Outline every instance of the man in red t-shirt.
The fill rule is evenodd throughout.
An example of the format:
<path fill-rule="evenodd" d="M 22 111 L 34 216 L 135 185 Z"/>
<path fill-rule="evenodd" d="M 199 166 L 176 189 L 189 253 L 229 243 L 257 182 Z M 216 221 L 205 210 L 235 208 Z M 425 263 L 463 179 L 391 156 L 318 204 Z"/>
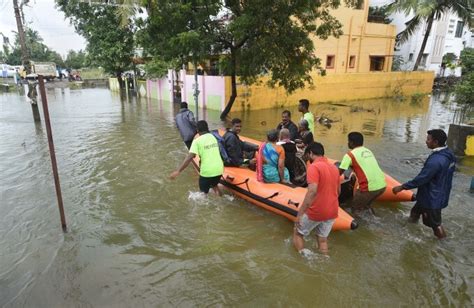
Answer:
<path fill-rule="evenodd" d="M 314 228 L 316 232 L 319 250 L 323 253 L 328 253 L 328 249 L 327 238 L 332 228 L 333 223 L 338 216 L 338 209 L 339 205 L 338 198 L 340 191 L 340 177 L 339 172 L 336 166 L 328 161 L 324 154 L 324 148 L 322 144 L 315 142 L 307 147 L 311 163 L 308 168 L 307 175 L 308 188 L 302 205 L 299 209 L 295 226 L 293 237 L 293 242 L 296 249 L 300 252 L 304 247 L 304 241 L 303 237 L 309 235 Z"/>

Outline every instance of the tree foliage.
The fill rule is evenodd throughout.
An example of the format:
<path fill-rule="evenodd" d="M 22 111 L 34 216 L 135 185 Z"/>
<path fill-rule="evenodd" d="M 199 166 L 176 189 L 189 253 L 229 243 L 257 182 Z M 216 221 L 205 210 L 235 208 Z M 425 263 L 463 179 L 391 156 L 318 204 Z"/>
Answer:
<path fill-rule="evenodd" d="M 162 0 L 158 5 L 151 8 L 149 17 L 140 36 L 140 41 L 150 55 L 161 57 L 165 60 L 180 59 L 181 63 L 192 62 L 210 56 L 220 56 L 223 72 L 231 76 L 232 84 L 232 94 L 222 117 L 228 113 L 237 94 L 236 76 L 239 76 L 241 81 L 249 84 L 255 82 L 260 75 L 267 74 L 271 85 L 279 85 L 291 92 L 312 82 L 310 72 L 319 67 L 320 61 L 314 54 L 313 37 L 326 38 L 342 34 L 341 25 L 330 13 L 330 9 L 338 8 L 339 0 L 304 1 L 298 0 L 254 0 L 248 1 L 226 0 L 195 0 L 189 1 Z"/>
<path fill-rule="evenodd" d="M 64 62 L 66 67 L 70 68 L 77 69 L 83 68 L 88 66 L 88 61 L 87 56 L 85 52 L 81 50 L 77 51 L 77 52 L 73 50 L 69 50 L 68 53 Z"/>
<path fill-rule="evenodd" d="M 59 53 L 51 49 L 44 43 L 43 39 L 38 32 L 28 27 L 25 32 L 26 45 L 29 50 L 30 55 L 32 61 L 37 62 L 54 62 L 58 65 L 62 66 L 64 63 Z M 21 48 L 19 39 L 18 34 L 15 36 L 15 40 L 13 46 L 9 46 L 5 44 L 3 45 L 4 53 L 3 57 L 5 60 L 5 62 L 11 65 L 21 65 L 22 63 Z"/>
<path fill-rule="evenodd" d="M 456 101 L 461 104 L 466 104 L 473 105 L 474 103 L 474 72 L 470 72 L 462 77 L 462 81 L 456 86 L 455 91 L 456 97 Z"/>
<path fill-rule="evenodd" d="M 463 74 L 468 74 L 466 73 L 474 72 L 474 48 L 465 48 L 461 53 L 460 57 L 460 61 L 462 68 Z"/>
<path fill-rule="evenodd" d="M 376 22 L 380 23 L 389 24 L 393 21 L 389 17 L 390 13 L 387 5 L 383 5 L 385 6 L 369 6 L 369 12 L 368 21 L 371 22 Z"/>
<path fill-rule="evenodd" d="M 134 47 L 134 29 L 131 23 L 121 26 L 121 18 L 118 12 L 118 7 L 109 5 L 95 4 L 78 0 L 56 0 L 57 7 L 64 12 L 66 16 L 74 26 L 77 32 L 85 38 L 87 42 L 86 50 L 91 64 L 103 67 L 105 72 L 113 74 L 118 76 L 131 66 Z"/>
<path fill-rule="evenodd" d="M 461 83 L 457 85 L 455 89 L 456 99 L 458 103 L 470 105 L 474 105 L 474 48 L 467 48 L 462 51 L 460 56 L 463 73 Z"/>

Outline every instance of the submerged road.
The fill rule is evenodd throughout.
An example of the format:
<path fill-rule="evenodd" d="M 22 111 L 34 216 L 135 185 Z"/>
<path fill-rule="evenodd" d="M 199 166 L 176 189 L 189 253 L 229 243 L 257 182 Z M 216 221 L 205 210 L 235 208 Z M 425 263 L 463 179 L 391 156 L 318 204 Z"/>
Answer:
<path fill-rule="evenodd" d="M 449 239 L 441 242 L 433 237 L 430 228 L 406 223 L 410 204 L 376 204 L 376 220 L 362 222 L 358 230 L 330 234 L 330 258 L 315 253 L 303 258 L 294 251 L 291 242 L 292 223 L 239 199 L 210 197 L 204 200 L 197 192 L 197 176 L 191 167 L 173 183 L 167 178 L 185 156 L 185 146 L 179 141 L 173 118 L 177 108 L 170 103 L 153 100 L 125 99 L 104 89 L 48 89 L 48 98 L 69 233 L 62 234 L 56 202 L 45 128 L 32 123 L 31 109 L 17 93 L 0 93 L 0 307 L 81 307 L 245 305 L 252 306 L 366 306 L 435 305 L 472 306 L 474 297 L 473 276 L 474 195 L 469 193 L 470 180 L 474 173 L 474 159 L 462 159 L 456 172 L 450 206 L 442 213 Z M 417 102 L 377 100 L 316 105 L 310 108 L 316 116 L 324 115 L 334 121 L 331 127 L 317 125 L 317 139 L 324 144 L 329 157 L 340 158 L 346 151 L 346 134 L 354 129 L 366 135 L 366 144 L 376 155 L 383 170 L 402 182 L 416 175 L 429 152 L 424 143 L 426 129 L 438 127 L 447 128 L 453 117 L 454 106 L 444 103 L 441 96 Z M 282 109 L 230 114 L 244 119 L 242 134 L 262 139 L 267 131 L 278 123 Z M 222 126 L 217 113 L 209 111 L 199 116 L 208 120 L 213 128 Z M 296 108 L 290 108 L 297 120 Z M 308 247 L 315 244 L 310 237 Z"/>

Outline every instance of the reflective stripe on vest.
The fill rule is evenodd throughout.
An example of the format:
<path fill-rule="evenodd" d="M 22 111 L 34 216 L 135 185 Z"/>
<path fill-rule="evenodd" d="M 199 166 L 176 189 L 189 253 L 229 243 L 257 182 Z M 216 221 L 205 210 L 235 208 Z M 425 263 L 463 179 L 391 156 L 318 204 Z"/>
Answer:
<path fill-rule="evenodd" d="M 347 154 L 348 154 L 351 159 L 352 163 L 352 167 L 357 177 L 360 191 L 368 191 L 368 181 L 366 176 L 364 172 L 358 163 L 354 155 L 349 151 Z"/>

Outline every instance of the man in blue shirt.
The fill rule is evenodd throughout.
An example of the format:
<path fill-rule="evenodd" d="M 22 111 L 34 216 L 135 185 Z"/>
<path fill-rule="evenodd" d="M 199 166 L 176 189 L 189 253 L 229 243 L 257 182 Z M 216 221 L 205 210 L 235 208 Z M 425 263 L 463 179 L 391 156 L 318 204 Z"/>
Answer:
<path fill-rule="evenodd" d="M 451 150 L 448 149 L 446 145 L 447 137 L 446 133 L 440 129 L 434 129 L 427 132 L 426 146 L 433 151 L 427 159 L 420 173 L 412 180 L 393 188 L 393 193 L 397 194 L 400 191 L 408 189 L 418 188 L 417 197 L 417 201 L 410 213 L 410 221 L 417 222 L 422 215 L 423 224 L 433 229 L 434 235 L 440 239 L 446 237 L 446 233 L 441 223 L 441 210 L 448 206 L 450 192 L 452 187 L 452 181 L 455 168 L 455 157 Z"/>

